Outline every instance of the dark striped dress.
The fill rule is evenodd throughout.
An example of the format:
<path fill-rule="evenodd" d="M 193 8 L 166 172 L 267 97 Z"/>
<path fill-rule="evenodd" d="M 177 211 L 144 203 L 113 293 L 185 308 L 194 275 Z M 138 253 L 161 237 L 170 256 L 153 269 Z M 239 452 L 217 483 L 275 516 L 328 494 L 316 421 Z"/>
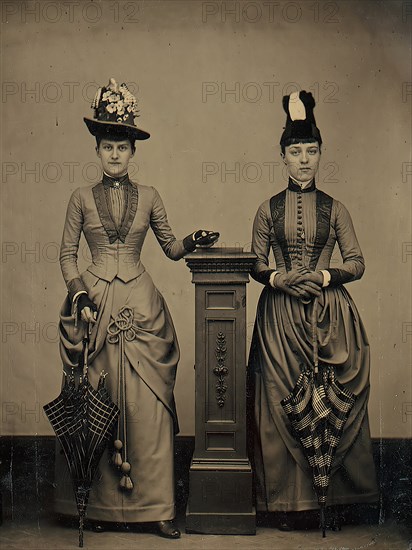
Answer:
<path fill-rule="evenodd" d="M 259 208 L 254 221 L 252 251 L 258 256 L 251 275 L 265 286 L 259 300 L 249 359 L 250 381 L 253 400 L 250 409 L 250 431 L 254 436 L 254 457 L 257 485 L 257 509 L 267 511 L 299 511 L 318 508 L 318 501 L 312 485 L 312 474 L 300 443 L 295 437 L 290 423 L 280 402 L 291 393 L 304 367 L 313 363 L 313 348 L 311 325 L 312 303 L 307 304 L 270 286 L 269 252 L 273 252 L 277 271 L 285 272 L 305 266 L 313 270 L 328 270 L 331 276 L 330 285 L 324 288 L 318 300 L 317 331 L 319 360 L 333 367 L 337 381 L 356 395 L 356 403 L 349 416 L 333 462 L 331 483 L 328 493 L 328 504 L 376 502 L 378 498 L 375 468 L 372 455 L 367 407 L 369 396 L 369 344 L 365 330 L 355 305 L 344 284 L 360 278 L 364 271 L 364 262 L 349 213 L 343 205 L 316 188 L 314 182 L 303 190 L 291 180 L 287 189 L 263 203 Z M 342 256 L 342 262 L 335 260 L 333 253 L 337 242 Z"/>

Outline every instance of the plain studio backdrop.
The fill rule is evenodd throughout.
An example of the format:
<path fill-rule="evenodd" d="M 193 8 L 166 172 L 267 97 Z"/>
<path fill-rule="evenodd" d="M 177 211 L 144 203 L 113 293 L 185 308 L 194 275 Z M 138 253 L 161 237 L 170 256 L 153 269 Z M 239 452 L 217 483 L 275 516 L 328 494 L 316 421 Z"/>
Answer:
<path fill-rule="evenodd" d="M 317 102 L 315 114 L 324 142 L 317 186 L 345 204 L 351 214 L 367 266 L 364 278 L 347 286 L 359 309 L 371 344 L 371 394 L 369 408 L 373 438 L 410 438 L 412 413 L 410 345 L 412 340 L 411 291 L 412 241 L 410 224 L 412 171 L 410 151 L 411 121 L 410 25 L 412 18 L 411 2 L 303 1 L 292 2 L 108 1 L 94 2 L 2 2 L 2 92 L 1 115 L 2 164 L 1 203 L 2 278 L 1 435 L 50 435 L 52 431 L 41 408 L 58 394 L 62 378 L 57 335 L 58 312 L 67 293 L 57 259 L 68 199 L 75 188 L 97 182 L 100 177 L 94 139 L 88 132 L 82 116 L 92 116 L 90 105 L 98 86 L 107 84 L 110 77 L 127 82 L 139 99 L 140 117 L 136 123 L 152 134 L 149 141 L 138 143 L 131 170 L 132 180 L 156 187 L 163 199 L 174 234 L 180 238 L 200 227 L 221 232 L 220 246 L 241 246 L 250 251 L 252 222 L 259 204 L 284 188 L 286 183 L 278 142 L 286 118 L 281 105 L 282 95 L 301 89 L 312 91 Z M 182 350 L 175 389 L 182 435 L 194 434 L 194 287 L 184 259 L 176 263 L 167 259 L 150 232 L 143 250 L 142 260 L 170 307 Z M 252 280 L 248 286 L 246 350 L 249 346 L 258 297 L 263 287 Z M 90 263 L 87 246 L 82 238 L 79 254 L 80 270 Z"/>

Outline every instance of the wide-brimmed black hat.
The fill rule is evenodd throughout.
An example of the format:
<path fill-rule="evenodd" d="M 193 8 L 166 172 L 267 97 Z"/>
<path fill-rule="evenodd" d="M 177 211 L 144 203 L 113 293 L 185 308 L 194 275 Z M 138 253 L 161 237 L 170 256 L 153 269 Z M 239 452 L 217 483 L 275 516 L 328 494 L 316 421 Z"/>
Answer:
<path fill-rule="evenodd" d="M 288 139 L 303 139 L 305 140 L 312 139 L 321 145 L 322 141 L 320 132 L 316 125 L 313 111 L 315 106 L 315 101 L 311 93 L 303 90 L 283 97 L 283 107 L 287 115 L 286 123 L 279 143 L 283 146 Z"/>
<path fill-rule="evenodd" d="M 137 101 L 135 97 L 129 90 L 125 83 L 118 85 L 115 79 L 111 78 L 108 85 L 98 89 L 92 104 L 94 111 L 94 118 L 84 117 L 84 121 L 92 135 L 119 134 L 124 134 L 135 140 L 144 140 L 150 137 L 149 133 L 139 128 L 135 125 L 134 118 L 138 116 Z"/>

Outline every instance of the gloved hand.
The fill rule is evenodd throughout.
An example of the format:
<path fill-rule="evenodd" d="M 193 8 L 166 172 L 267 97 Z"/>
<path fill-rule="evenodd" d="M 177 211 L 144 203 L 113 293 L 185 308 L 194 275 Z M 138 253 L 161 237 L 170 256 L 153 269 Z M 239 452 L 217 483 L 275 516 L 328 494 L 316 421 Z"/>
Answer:
<path fill-rule="evenodd" d="M 320 296 L 321 292 L 321 287 L 318 285 L 310 281 L 303 281 L 296 285 L 292 285 L 291 288 L 299 293 L 302 293 L 302 297 L 306 296 L 306 295 L 310 297 L 313 296 Z M 309 299 L 305 297 L 304 299 Z"/>
<path fill-rule="evenodd" d="M 292 270 L 287 273 L 280 273 L 275 275 L 274 282 L 274 288 L 278 289 L 302 300 L 303 301 L 309 301 L 312 297 L 321 295 L 321 284 L 316 284 L 312 279 L 319 281 L 319 277 L 323 280 L 322 274 L 310 271 L 305 268 L 298 270 Z"/>
<path fill-rule="evenodd" d="M 203 230 L 199 230 L 183 238 L 183 244 L 185 249 L 190 252 L 194 251 L 198 247 L 204 247 L 206 248 L 212 246 L 218 239 L 220 235 L 218 232 Z"/>
<path fill-rule="evenodd" d="M 273 287 L 276 289 L 286 293 L 297 298 L 308 299 L 310 296 L 306 290 L 299 289 L 298 285 L 301 281 L 301 275 L 296 272 L 290 272 L 288 273 L 278 273 L 274 276 Z"/>
<path fill-rule="evenodd" d="M 77 303 L 77 309 L 79 317 L 84 321 L 94 323 L 96 322 L 97 314 L 97 306 L 91 301 L 86 293 L 82 293 L 78 298 Z"/>
<path fill-rule="evenodd" d="M 311 296 L 320 296 L 323 283 L 323 277 L 322 273 L 310 270 L 306 268 L 302 268 L 298 271 L 301 275 L 297 280 L 295 276 L 295 281 L 296 282 L 292 282 L 292 288 L 299 291 L 305 292 Z"/>
<path fill-rule="evenodd" d="M 306 281 L 310 281 L 321 287 L 322 287 L 324 279 L 323 274 L 320 272 L 307 270 L 307 271 L 303 273 L 304 279 Z"/>

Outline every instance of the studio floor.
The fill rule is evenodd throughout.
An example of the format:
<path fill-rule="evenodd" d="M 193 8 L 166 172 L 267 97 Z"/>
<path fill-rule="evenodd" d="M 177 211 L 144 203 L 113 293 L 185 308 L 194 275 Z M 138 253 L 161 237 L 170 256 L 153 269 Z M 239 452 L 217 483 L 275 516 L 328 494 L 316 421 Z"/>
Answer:
<path fill-rule="evenodd" d="M 307 550 L 338 550 L 377 549 L 412 550 L 412 530 L 391 520 L 381 525 L 345 525 L 340 532 L 328 531 L 325 539 L 317 529 L 300 531 L 284 532 L 269 526 L 258 526 L 256 536 L 242 536 L 187 534 L 184 531 L 184 518 L 179 518 L 178 524 L 182 531 L 182 537 L 178 540 L 163 539 L 153 534 L 141 532 L 117 531 L 109 531 L 102 533 L 95 533 L 91 531 L 84 531 L 84 549 L 138 550 L 172 549 L 181 550 L 224 550 L 228 549 L 249 550 L 253 549 L 282 550 L 292 549 Z M 78 548 L 78 534 L 75 528 L 60 525 L 53 521 L 44 520 L 40 522 L 14 523 L 5 521 L 0 528 L 0 550 L 66 550 Z"/>

